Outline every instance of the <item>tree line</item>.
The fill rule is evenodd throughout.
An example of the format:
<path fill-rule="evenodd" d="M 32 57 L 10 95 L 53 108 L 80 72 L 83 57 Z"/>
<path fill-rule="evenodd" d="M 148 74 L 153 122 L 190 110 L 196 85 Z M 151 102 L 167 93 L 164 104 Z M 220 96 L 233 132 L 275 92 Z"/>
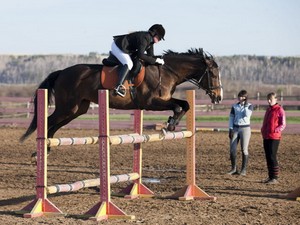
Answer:
<path fill-rule="evenodd" d="M 98 64 L 102 62 L 102 56 L 97 54 L 92 54 L 87 55 L 17 55 L 0 55 L 0 83 L 5 84 L 38 84 L 43 80 L 52 72 L 77 64 L 84 63 L 93 64 L 97 63 Z"/>
<path fill-rule="evenodd" d="M 228 90 L 234 89 L 240 87 L 252 85 L 256 86 L 273 85 L 300 85 L 300 57 L 271 57 L 261 56 L 239 55 L 233 56 L 223 56 L 215 57 L 216 61 L 219 65 L 222 76 L 222 81 L 224 81 Z M 87 55 L 0 55 L 0 83 L 5 84 L 39 84 L 47 75 L 56 70 L 59 70 L 77 64 L 85 63 L 92 64 L 101 64 L 103 58 L 107 56 L 95 53 L 91 53 Z"/>
<path fill-rule="evenodd" d="M 300 85 L 300 57 L 276 57 L 254 56 L 234 56 L 230 57 L 220 57 L 218 58 L 220 66 L 223 67 L 221 70 L 224 75 L 225 79 L 234 80 L 238 80 L 253 81 L 260 82 L 266 84 L 295 84 Z"/>

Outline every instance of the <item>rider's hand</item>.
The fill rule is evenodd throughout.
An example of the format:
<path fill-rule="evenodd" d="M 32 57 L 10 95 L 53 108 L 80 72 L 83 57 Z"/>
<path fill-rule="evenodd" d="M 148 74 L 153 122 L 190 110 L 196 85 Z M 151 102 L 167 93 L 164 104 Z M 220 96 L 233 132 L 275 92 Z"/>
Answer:
<path fill-rule="evenodd" d="M 155 62 L 156 63 L 162 65 L 164 65 L 164 60 L 160 58 L 157 58 Z"/>

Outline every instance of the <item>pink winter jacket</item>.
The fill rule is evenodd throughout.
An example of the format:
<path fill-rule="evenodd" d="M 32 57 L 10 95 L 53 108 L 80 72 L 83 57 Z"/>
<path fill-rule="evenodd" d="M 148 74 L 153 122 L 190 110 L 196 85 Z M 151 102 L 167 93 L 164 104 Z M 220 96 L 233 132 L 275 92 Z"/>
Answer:
<path fill-rule="evenodd" d="M 285 112 L 283 108 L 278 104 L 274 104 L 276 105 L 270 106 L 268 107 L 265 114 L 263 124 L 261 130 L 261 134 L 262 132 L 263 139 L 273 139 L 277 140 L 281 139 L 281 132 L 285 129 L 286 125 L 286 121 Z"/>

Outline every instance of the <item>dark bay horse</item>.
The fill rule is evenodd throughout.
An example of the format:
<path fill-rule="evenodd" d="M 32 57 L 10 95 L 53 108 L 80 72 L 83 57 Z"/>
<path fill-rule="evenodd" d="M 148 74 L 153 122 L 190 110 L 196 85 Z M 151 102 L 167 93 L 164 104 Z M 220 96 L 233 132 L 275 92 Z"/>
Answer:
<path fill-rule="evenodd" d="M 157 111 L 172 110 L 174 114 L 169 120 L 168 130 L 172 131 L 184 115 L 189 109 L 189 105 L 187 101 L 173 98 L 172 96 L 177 86 L 184 82 L 189 81 L 198 87 L 204 89 L 211 99 L 212 103 L 218 103 L 222 100 L 223 94 L 219 70 L 218 66 L 211 55 L 209 56 L 200 49 L 192 49 L 185 53 L 178 53 L 170 51 L 165 52 L 163 56 L 165 64 L 161 66 L 153 65 L 146 66 L 145 71 L 145 78 L 141 85 L 136 88 L 136 97 L 134 100 L 129 93 L 123 98 L 115 95 L 111 89 L 109 100 L 110 108 L 123 109 L 140 109 Z M 50 104 L 53 96 L 55 101 L 55 110 L 48 118 L 48 138 L 52 138 L 58 129 L 67 124 L 79 116 L 87 112 L 91 102 L 98 103 L 98 90 L 103 88 L 100 81 L 100 76 L 103 65 L 85 64 L 79 64 L 52 73 L 39 85 L 38 89 L 48 89 L 48 104 Z M 37 96 L 34 97 L 34 116 L 30 125 L 25 133 L 19 140 L 23 141 L 37 129 Z"/>

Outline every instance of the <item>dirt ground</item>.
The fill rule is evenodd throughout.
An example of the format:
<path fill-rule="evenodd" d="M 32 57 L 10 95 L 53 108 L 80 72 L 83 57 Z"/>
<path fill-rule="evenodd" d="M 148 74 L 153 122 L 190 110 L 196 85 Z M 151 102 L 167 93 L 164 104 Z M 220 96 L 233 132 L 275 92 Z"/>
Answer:
<path fill-rule="evenodd" d="M 286 194 L 300 186 L 300 134 L 284 134 L 279 148 L 280 174 L 279 185 L 267 185 L 260 182 L 267 174 L 261 136 L 257 133 L 252 134 L 249 151 L 250 159 L 247 176 L 231 176 L 226 174 L 230 167 L 227 132 L 198 132 L 196 138 L 196 184 L 210 195 L 217 197 L 217 201 L 181 201 L 161 198 L 174 193 L 185 185 L 185 140 L 178 140 L 147 143 L 143 144 L 143 172 L 144 184 L 158 196 L 151 198 L 130 200 L 118 197 L 112 197 L 112 202 L 129 215 L 135 215 L 135 220 L 126 220 L 122 219 L 97 222 L 78 218 L 77 215 L 83 214 L 100 200 L 99 193 L 95 188 L 83 189 L 73 193 L 49 195 L 49 200 L 55 204 L 67 216 L 28 219 L 16 214 L 15 211 L 20 210 L 35 198 L 35 184 L 36 168 L 30 164 L 30 155 L 36 148 L 35 133 L 23 144 L 18 143 L 18 139 L 25 130 L 20 128 L 0 128 L 1 137 L 0 156 L 0 216 L 1 224 L 75 224 L 138 224 L 157 225 L 231 224 L 300 224 L 300 201 L 282 199 L 277 196 Z M 48 185 L 74 182 L 80 180 L 96 178 L 99 173 L 98 158 L 98 145 L 91 145 L 87 146 L 69 146 L 53 148 L 48 158 Z M 111 174 L 122 174 L 132 172 L 132 145 L 111 146 Z M 56 137 L 70 137 L 97 136 L 97 130 L 71 130 L 63 129 L 58 132 Z M 112 184 L 112 191 L 117 192 L 120 188 L 125 187 L 128 183 Z M 115 131 L 110 134 L 125 133 L 130 133 L 130 131 Z M 152 178 L 160 182 L 151 182 L 145 178 Z M 241 155 L 239 150 L 238 161 L 240 167 L 241 161 Z"/>

